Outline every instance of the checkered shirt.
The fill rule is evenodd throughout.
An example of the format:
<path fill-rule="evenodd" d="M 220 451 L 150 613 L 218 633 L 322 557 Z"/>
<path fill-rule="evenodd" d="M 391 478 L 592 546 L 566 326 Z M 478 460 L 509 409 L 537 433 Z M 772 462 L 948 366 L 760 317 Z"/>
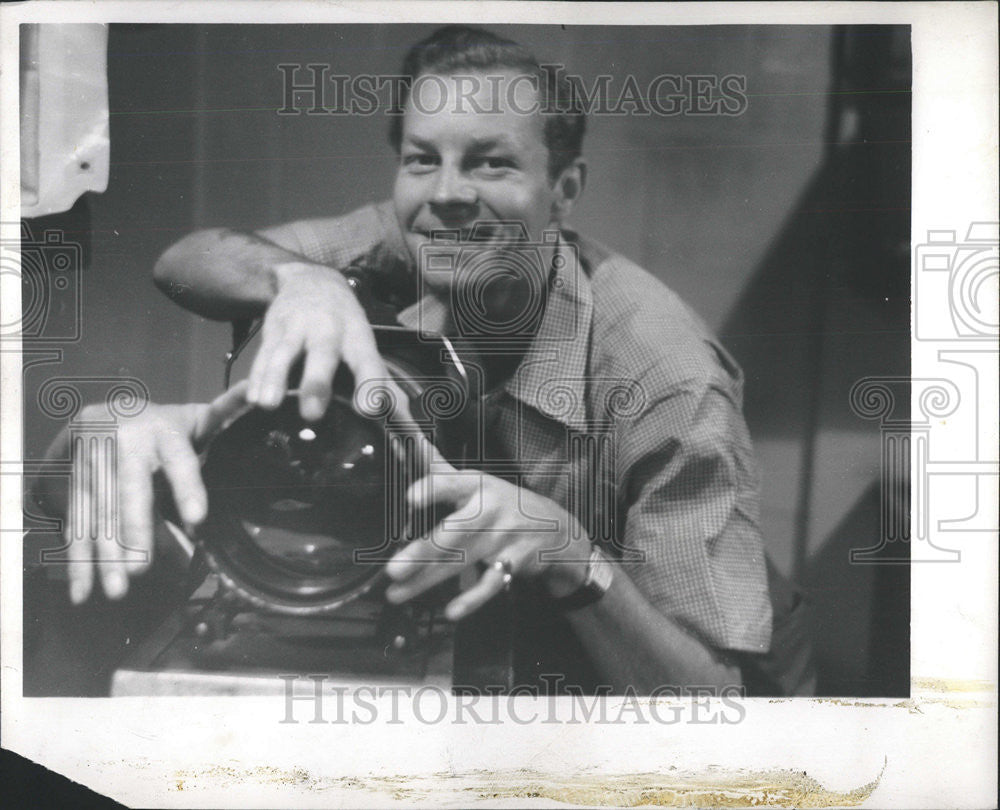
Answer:
<path fill-rule="evenodd" d="M 556 271 L 538 333 L 513 376 L 484 399 L 485 435 L 515 464 L 520 484 L 549 498 L 576 516 L 593 538 L 617 558 L 643 594 L 665 615 L 716 648 L 761 653 L 769 649 L 772 617 L 762 541 L 758 526 L 758 478 L 749 436 L 742 414 L 742 373 L 696 315 L 668 288 L 634 263 L 570 231 L 563 230 L 560 251 L 568 260 Z M 300 221 L 286 226 L 302 256 L 333 267 L 343 267 L 364 253 L 405 258 L 405 249 L 390 202 L 368 206 L 341 217 Z M 448 308 L 429 296 L 399 313 L 402 324 L 427 329 L 448 324 Z M 483 469 L 491 472 L 492 449 L 483 459 Z"/>

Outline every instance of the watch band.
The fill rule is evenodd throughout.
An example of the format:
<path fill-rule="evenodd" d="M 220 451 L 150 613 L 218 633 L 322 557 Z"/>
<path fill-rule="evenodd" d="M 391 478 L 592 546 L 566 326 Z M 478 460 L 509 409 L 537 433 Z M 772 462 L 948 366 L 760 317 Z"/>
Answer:
<path fill-rule="evenodd" d="M 554 600 L 555 604 L 564 611 L 576 610 L 594 603 L 603 597 L 610 587 L 613 580 L 613 568 L 611 560 L 595 545 L 588 560 L 587 572 L 584 582 L 572 593 Z"/>

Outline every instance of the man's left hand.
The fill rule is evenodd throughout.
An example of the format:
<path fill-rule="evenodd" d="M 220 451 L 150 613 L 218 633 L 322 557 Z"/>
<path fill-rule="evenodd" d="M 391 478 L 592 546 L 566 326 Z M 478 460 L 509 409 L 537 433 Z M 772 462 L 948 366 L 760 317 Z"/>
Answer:
<path fill-rule="evenodd" d="M 438 503 L 451 506 L 453 511 L 429 532 L 397 553 L 387 565 L 387 573 L 393 581 L 385 595 L 394 603 L 405 602 L 441 582 L 481 562 L 490 563 L 475 584 L 448 603 L 444 614 L 453 621 L 472 613 L 504 589 L 508 583 L 507 576 L 540 580 L 554 598 L 570 593 L 584 581 L 591 543 L 577 520 L 552 500 L 499 478 L 476 470 L 458 471 L 448 465 L 444 471 L 435 471 L 413 484 L 406 493 L 408 507 L 417 511 Z M 441 458 L 434 466 L 440 470 Z"/>

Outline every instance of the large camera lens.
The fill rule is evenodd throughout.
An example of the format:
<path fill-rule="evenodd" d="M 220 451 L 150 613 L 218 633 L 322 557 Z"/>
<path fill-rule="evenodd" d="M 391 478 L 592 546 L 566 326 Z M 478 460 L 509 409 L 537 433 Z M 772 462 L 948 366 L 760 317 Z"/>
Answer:
<path fill-rule="evenodd" d="M 277 411 L 253 410 L 243 415 L 215 438 L 209 447 L 203 472 L 209 495 L 209 517 L 199 532 L 214 568 L 242 595 L 274 608 L 305 611 L 333 607 L 369 588 L 393 550 L 388 547 L 390 516 L 400 508 L 398 488 L 389 487 L 391 455 L 382 423 L 358 415 L 347 400 L 335 396 L 323 420 L 313 423 L 300 418 L 298 398 L 290 395 Z"/>
<path fill-rule="evenodd" d="M 202 471 L 209 497 L 208 517 L 198 529 L 196 537 L 211 568 L 230 592 L 264 610 L 300 615 L 324 614 L 371 590 L 382 580 L 385 565 L 400 545 L 427 532 L 437 519 L 434 507 L 412 514 L 404 506 L 406 488 L 425 473 L 417 439 L 432 441 L 445 458 L 458 465 L 469 455 L 469 439 L 479 435 L 476 407 L 480 382 L 471 383 L 466 368 L 447 339 L 431 340 L 399 326 L 375 326 L 372 331 L 395 385 L 391 388 L 375 379 L 356 387 L 350 371 L 342 364 L 333 380 L 334 395 L 322 420 L 307 423 L 299 414 L 299 398 L 292 392 L 276 411 L 254 409 L 240 416 L 210 441 Z M 398 424 L 386 430 L 396 393 L 406 396 L 413 421 L 408 430 Z M 353 406 L 354 396 L 381 413 L 379 418 L 362 417 Z M 293 392 L 301 373 L 301 361 L 289 374 Z M 242 347 L 250 346 L 257 330 L 252 330 Z M 469 354 L 470 368 L 477 367 Z"/>

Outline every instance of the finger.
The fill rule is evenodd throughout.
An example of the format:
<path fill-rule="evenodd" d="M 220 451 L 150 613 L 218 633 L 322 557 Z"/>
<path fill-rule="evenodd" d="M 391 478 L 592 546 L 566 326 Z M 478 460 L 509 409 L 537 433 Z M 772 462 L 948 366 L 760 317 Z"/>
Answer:
<path fill-rule="evenodd" d="M 465 566 L 460 561 L 440 560 L 436 562 L 424 564 L 412 577 L 401 582 L 395 582 L 386 589 L 386 597 L 391 603 L 400 604 L 416 597 L 437 585 L 460 574 Z"/>
<path fill-rule="evenodd" d="M 128 575 L 138 574 L 147 569 L 151 563 L 153 547 L 153 497 L 152 472 L 149 458 L 139 458 L 131 453 L 120 458 L 118 475 L 119 489 L 119 509 L 122 530 L 121 534 L 126 558 L 125 571 Z"/>
<path fill-rule="evenodd" d="M 403 581 L 411 578 L 427 566 L 433 566 L 446 561 L 463 560 L 465 555 L 459 549 L 446 549 L 441 546 L 440 540 L 432 540 L 433 529 L 428 535 L 412 542 L 394 555 L 386 565 L 386 574 L 395 581 Z"/>
<path fill-rule="evenodd" d="M 431 539 L 446 535 L 450 538 L 459 533 L 467 533 L 476 527 L 483 510 L 483 499 L 480 489 L 480 474 L 477 470 L 465 473 L 445 474 L 432 473 L 423 477 L 408 489 L 406 505 L 407 531 L 408 536 L 426 532 L 428 527 L 438 524 L 438 534 Z"/>
<path fill-rule="evenodd" d="M 266 357 L 266 361 L 260 373 L 260 379 L 259 388 L 255 403 L 259 406 L 268 409 L 276 408 L 281 402 L 287 389 L 288 377 L 292 364 L 301 352 L 301 346 L 288 342 L 283 342 L 273 347 Z"/>
<path fill-rule="evenodd" d="M 407 396 L 391 376 L 387 369 L 381 372 L 373 367 L 364 372 L 354 372 L 356 376 L 353 404 L 354 409 L 363 416 L 385 420 L 387 427 L 392 427 L 405 434 L 419 430 L 409 413 Z"/>
<path fill-rule="evenodd" d="M 396 582 L 386 592 L 391 601 L 404 601 L 457 574 L 474 562 L 490 549 L 483 549 L 477 553 L 470 547 L 470 532 L 476 529 L 472 510 L 464 509 L 458 511 L 452 516 L 463 526 L 462 530 L 446 529 L 441 522 L 431 530 L 425 537 L 411 543 L 395 555 L 386 566 L 386 574 Z"/>
<path fill-rule="evenodd" d="M 411 467 L 417 475 L 424 477 L 431 474 L 446 475 L 457 472 L 456 468 L 448 461 L 444 457 L 433 443 L 427 437 L 423 432 L 415 428 L 415 440 L 407 445 L 412 450 Z"/>
<path fill-rule="evenodd" d="M 86 601 L 93 588 L 93 550 L 89 537 L 80 536 L 72 526 L 67 525 L 63 535 L 67 545 L 69 562 L 68 569 L 70 599 L 73 604 L 78 605 Z"/>
<path fill-rule="evenodd" d="M 120 503 L 122 494 L 118 489 L 117 464 L 112 468 L 110 453 L 117 455 L 123 439 L 120 435 L 114 447 L 100 446 L 94 451 L 100 455 L 91 466 L 92 475 L 91 486 L 92 508 L 96 514 L 94 543 L 97 551 L 98 565 L 102 586 L 107 598 L 113 600 L 122 599 L 128 590 L 125 553 L 120 516 Z"/>
<path fill-rule="evenodd" d="M 278 337 L 265 339 L 252 368 L 250 378 L 250 401 L 263 408 L 274 408 L 279 405 L 285 393 L 289 371 L 294 360 L 301 354 L 303 347 L 301 339 L 282 333 Z"/>
<path fill-rule="evenodd" d="M 366 323 L 363 328 L 352 329 L 346 334 L 343 343 L 343 359 L 350 369 L 355 379 L 355 395 L 356 406 L 363 415 L 377 416 L 383 413 L 382 403 L 373 398 L 358 396 L 359 390 L 365 385 L 385 383 L 389 388 L 394 388 L 391 414 L 405 402 L 406 398 L 394 383 L 379 353 L 371 328 Z"/>
<path fill-rule="evenodd" d="M 264 375 L 276 337 L 271 337 L 270 333 L 260 344 L 251 364 L 250 371 L 247 377 L 248 382 L 247 401 L 256 404 L 259 399 Z"/>
<path fill-rule="evenodd" d="M 75 438 L 70 449 L 72 456 L 71 490 L 67 513 L 66 539 L 69 544 L 68 554 L 69 558 L 70 594 L 71 599 L 76 605 L 84 602 L 93 590 L 94 568 L 98 562 L 94 538 L 98 536 L 98 531 L 93 480 L 95 459 L 93 445 L 83 435 Z"/>
<path fill-rule="evenodd" d="M 312 338 L 308 341 L 304 369 L 299 389 L 300 413 L 305 419 L 314 421 L 320 419 L 328 407 L 332 390 L 332 382 L 339 360 L 336 337 L 332 334 Z"/>
<path fill-rule="evenodd" d="M 440 549 L 428 552 L 427 558 L 414 565 L 411 575 L 402 581 L 396 581 L 386 589 L 386 598 L 391 602 L 397 604 L 405 602 L 423 593 L 438 584 L 458 575 L 466 566 L 467 555 L 460 550 L 457 557 L 451 559 L 440 557 L 432 562 L 428 557 L 441 553 Z"/>
<path fill-rule="evenodd" d="M 229 422 L 251 407 L 247 400 L 248 390 L 249 385 L 248 380 L 242 380 L 232 386 L 205 407 L 204 405 L 190 406 L 200 408 L 201 412 L 195 422 L 195 427 L 192 433 L 192 441 L 197 448 Z"/>
<path fill-rule="evenodd" d="M 181 517 L 189 530 L 203 521 L 207 513 L 207 494 L 200 473 L 199 460 L 190 443 L 177 433 L 162 431 L 157 436 L 157 456 L 171 487 Z"/>
<path fill-rule="evenodd" d="M 72 490 L 64 528 L 64 539 L 68 546 L 68 574 L 70 586 L 70 599 L 73 604 L 82 604 L 92 591 L 93 579 L 94 552 L 88 527 L 85 531 L 85 522 L 82 515 L 82 506 L 88 496 L 85 491 L 83 482 L 75 473 L 71 484 Z"/>
<path fill-rule="evenodd" d="M 436 471 L 423 476 L 408 487 L 404 496 L 407 506 L 414 511 L 425 509 L 434 504 L 459 502 L 468 500 L 481 493 L 481 473 L 474 470 L 460 472 L 449 466 L 451 471 L 440 472 Z"/>
<path fill-rule="evenodd" d="M 458 621 L 481 607 L 509 587 L 508 572 L 498 565 L 491 565 L 486 568 L 476 584 L 449 602 L 445 609 L 445 617 L 452 621 Z M 510 566 L 512 572 L 514 567 L 511 561 Z"/>

